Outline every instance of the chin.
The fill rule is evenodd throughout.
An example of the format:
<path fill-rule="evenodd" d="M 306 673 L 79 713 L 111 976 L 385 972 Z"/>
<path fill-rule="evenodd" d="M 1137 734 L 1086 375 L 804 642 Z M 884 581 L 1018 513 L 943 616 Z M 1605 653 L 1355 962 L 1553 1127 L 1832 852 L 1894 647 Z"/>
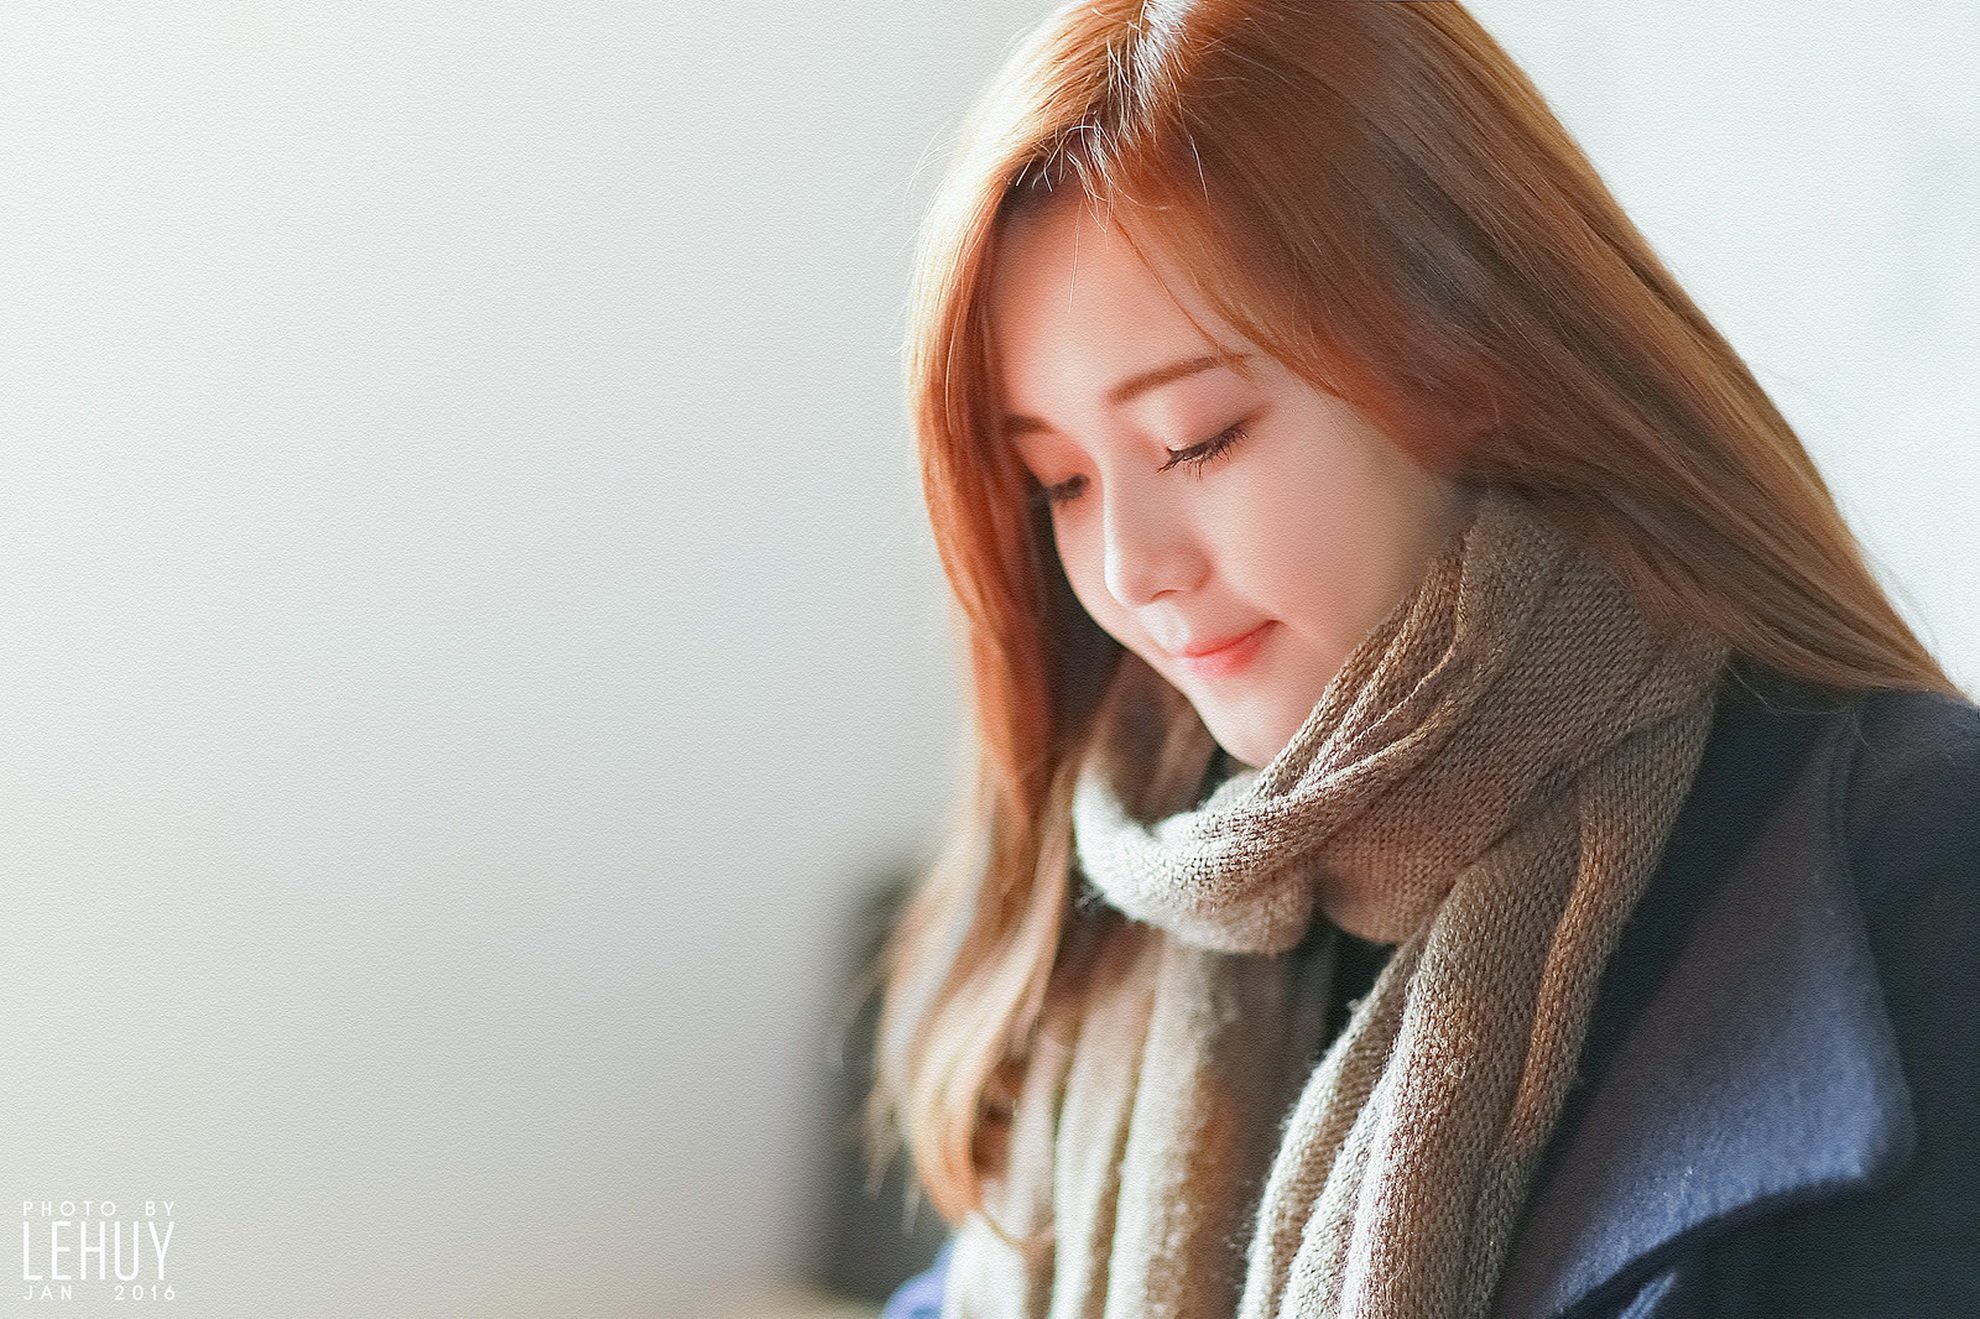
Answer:
<path fill-rule="evenodd" d="M 1194 708 L 1206 729 L 1225 753 L 1247 767 L 1261 768 L 1272 761 L 1297 735 L 1318 699 L 1306 702 L 1303 691 L 1287 691 L 1261 683 L 1248 690 L 1236 683 L 1206 690 L 1184 688 L 1170 680 Z"/>
<path fill-rule="evenodd" d="M 1316 709 L 1337 669 L 1328 669 L 1324 680 L 1260 682 L 1253 691 L 1222 692 L 1226 699 L 1211 709 L 1200 703 L 1196 707 L 1206 727 L 1225 752 L 1247 766 L 1262 768 L 1278 756 L 1300 733 Z"/>
<path fill-rule="evenodd" d="M 1253 728 L 1221 726 L 1206 720 L 1206 725 L 1221 748 L 1231 757 L 1250 768 L 1259 768 L 1270 762 L 1286 744 L 1289 738 L 1275 740 Z"/>

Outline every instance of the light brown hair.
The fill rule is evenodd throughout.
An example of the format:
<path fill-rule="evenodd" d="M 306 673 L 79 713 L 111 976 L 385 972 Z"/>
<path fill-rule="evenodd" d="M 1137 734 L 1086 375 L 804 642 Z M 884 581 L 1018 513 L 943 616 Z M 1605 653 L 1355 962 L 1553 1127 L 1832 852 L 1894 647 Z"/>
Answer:
<path fill-rule="evenodd" d="M 1097 207 L 1135 241 L 1157 244 L 1229 326 L 1312 382 L 1349 400 L 1425 464 L 1468 480 L 1511 488 L 1607 559 L 1652 619 L 1702 628 L 1772 671 L 1832 690 L 1953 687 L 1885 598 L 1803 447 L 1742 362 L 1667 273 L 1526 78 L 1456 0 L 1077 0 L 1048 20 L 994 82 L 924 228 L 911 316 L 908 390 L 937 544 L 964 617 L 981 763 L 974 797 L 949 851 L 913 899 L 890 950 L 877 1110 L 895 1120 L 935 1206 L 953 1219 L 979 1204 L 985 1155 L 1050 996 L 1079 996 L 1078 951 L 1108 937 L 1105 913 L 1072 907 L 1068 801 L 1084 735 L 1119 648 L 1085 617 L 1063 579 L 1032 484 L 1003 441 L 985 304 L 1002 225 L 1041 196 L 1074 195 Z"/>

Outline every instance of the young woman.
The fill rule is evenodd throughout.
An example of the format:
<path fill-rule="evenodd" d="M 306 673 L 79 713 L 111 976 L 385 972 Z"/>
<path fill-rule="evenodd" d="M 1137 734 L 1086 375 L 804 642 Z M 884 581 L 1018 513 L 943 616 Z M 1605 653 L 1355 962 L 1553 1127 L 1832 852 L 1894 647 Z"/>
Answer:
<path fill-rule="evenodd" d="M 1743 365 L 1663 270 L 1526 80 L 1453 0 L 1078 0 L 1053 18 L 999 79 L 929 220 L 915 301 L 910 385 L 935 533 L 967 623 L 982 771 L 969 818 L 906 916 L 892 951 L 880 1094 L 934 1203 L 960 1227 L 945 1264 L 896 1300 L 895 1312 L 953 1316 L 1972 1315 L 1980 1305 L 1980 722 L 1879 591 L 1806 454 Z"/>

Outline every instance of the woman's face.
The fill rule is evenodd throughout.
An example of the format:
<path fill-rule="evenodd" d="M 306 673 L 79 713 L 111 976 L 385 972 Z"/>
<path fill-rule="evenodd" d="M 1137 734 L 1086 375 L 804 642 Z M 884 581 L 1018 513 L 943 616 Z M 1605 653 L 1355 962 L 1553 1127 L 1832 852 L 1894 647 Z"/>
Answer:
<path fill-rule="evenodd" d="M 1059 556 L 1078 599 L 1098 624 L 1185 694 L 1222 747 L 1243 763 L 1262 766 L 1289 743 L 1350 651 L 1412 589 L 1451 529 L 1456 500 L 1451 485 L 1425 471 L 1348 403 L 1312 386 L 1235 334 L 1177 280 L 1164 280 L 1121 236 L 1078 203 L 1061 202 L 1014 222 L 1005 237 L 991 295 L 992 334 L 1009 444 L 1047 493 Z"/>

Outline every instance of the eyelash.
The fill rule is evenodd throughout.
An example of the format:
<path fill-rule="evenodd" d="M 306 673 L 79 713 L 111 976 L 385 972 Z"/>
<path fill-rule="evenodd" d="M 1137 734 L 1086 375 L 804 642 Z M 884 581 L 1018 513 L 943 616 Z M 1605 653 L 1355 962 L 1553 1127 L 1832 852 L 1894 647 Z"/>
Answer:
<path fill-rule="evenodd" d="M 1168 451 L 1168 458 L 1157 470 L 1163 472 L 1179 467 L 1190 469 L 1191 473 L 1199 476 L 1208 465 L 1226 456 L 1246 436 L 1245 423 L 1239 422 L 1203 442 L 1180 449 Z M 1057 505 L 1069 502 L 1084 493 L 1089 479 L 1083 475 L 1076 475 L 1066 480 L 1041 487 L 1041 494 L 1048 504 Z"/>
<path fill-rule="evenodd" d="M 1046 504 L 1054 506 L 1069 502 L 1083 493 L 1088 479 L 1083 475 L 1076 475 L 1066 480 L 1040 488 Z"/>
<path fill-rule="evenodd" d="M 1188 468 L 1198 475 L 1211 463 L 1228 455 L 1231 450 L 1245 435 L 1245 423 L 1239 422 L 1203 442 L 1177 450 L 1170 450 L 1168 460 L 1157 470 L 1166 471 L 1180 466 Z"/>

